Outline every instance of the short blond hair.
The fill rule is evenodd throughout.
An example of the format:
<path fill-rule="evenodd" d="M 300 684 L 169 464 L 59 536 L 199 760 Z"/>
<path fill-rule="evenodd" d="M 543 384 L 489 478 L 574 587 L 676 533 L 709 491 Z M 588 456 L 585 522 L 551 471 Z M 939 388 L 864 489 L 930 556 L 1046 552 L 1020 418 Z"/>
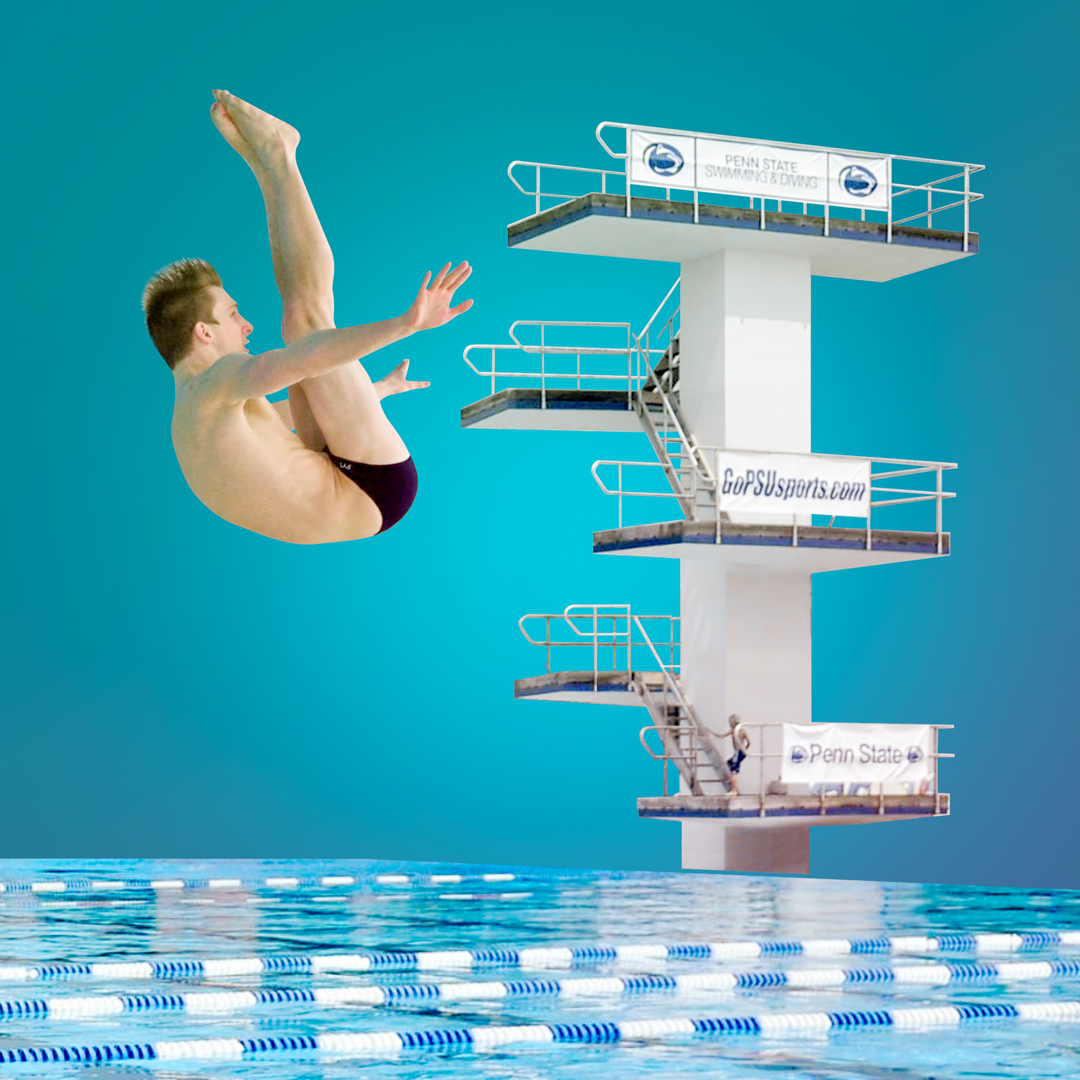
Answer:
<path fill-rule="evenodd" d="M 146 317 L 146 326 L 155 346 L 171 369 L 190 351 L 192 330 L 197 322 L 210 322 L 213 308 L 213 299 L 207 291 L 210 286 L 221 286 L 220 276 L 208 262 L 200 259 L 183 259 L 165 266 L 153 275 L 143 291 L 142 308 Z"/>

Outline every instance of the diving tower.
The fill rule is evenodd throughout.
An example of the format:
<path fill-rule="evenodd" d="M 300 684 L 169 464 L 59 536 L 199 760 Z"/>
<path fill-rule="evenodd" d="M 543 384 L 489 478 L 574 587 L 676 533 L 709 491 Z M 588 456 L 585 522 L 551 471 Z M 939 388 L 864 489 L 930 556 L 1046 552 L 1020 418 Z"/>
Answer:
<path fill-rule="evenodd" d="M 815 825 L 877 822 L 947 815 L 950 801 L 938 786 L 939 725 L 837 724 L 811 718 L 811 590 L 813 573 L 949 556 L 952 540 L 943 523 L 944 475 L 955 463 L 814 453 L 811 442 L 811 276 L 884 282 L 977 255 L 980 237 L 970 229 L 971 176 L 983 166 L 603 122 L 596 138 L 621 169 L 591 169 L 514 161 L 507 172 L 518 189 L 535 200 L 533 214 L 508 226 L 509 247 L 679 263 L 678 280 L 639 332 L 627 323 L 516 321 L 505 344 L 468 346 L 464 360 L 490 383 L 490 394 L 462 410 L 462 427 L 643 432 L 655 456 L 647 461 L 606 459 L 593 464 L 593 477 L 615 503 L 617 525 L 593 532 L 595 553 L 680 560 L 680 614 L 644 617 L 619 604 L 571 604 L 560 613 L 523 616 L 521 632 L 548 652 L 546 675 L 517 680 L 517 697 L 644 706 L 650 722 L 638 732 L 642 745 L 664 768 L 664 794 L 638 798 L 639 816 L 681 821 L 684 868 L 809 873 L 809 829 Z M 545 169 L 563 185 L 569 173 L 601 188 L 580 195 L 544 190 Z M 583 649 L 592 666 L 552 670 L 552 656 Z M 628 523 L 626 507 L 659 507 L 660 520 Z M 625 150 L 609 147 L 610 131 L 624 132 Z M 535 636 L 529 620 L 544 619 L 544 636 Z"/>

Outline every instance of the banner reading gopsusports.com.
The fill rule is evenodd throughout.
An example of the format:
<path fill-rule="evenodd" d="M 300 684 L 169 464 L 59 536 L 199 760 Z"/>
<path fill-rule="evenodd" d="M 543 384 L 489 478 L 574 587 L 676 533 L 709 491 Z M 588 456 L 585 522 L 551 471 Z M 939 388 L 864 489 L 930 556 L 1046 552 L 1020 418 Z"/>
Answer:
<path fill-rule="evenodd" d="M 870 511 L 870 460 L 809 455 L 772 454 L 720 451 L 717 458 L 720 510 L 725 511 L 764 511 L 791 515 L 824 514 L 846 517 L 866 518 Z"/>
<path fill-rule="evenodd" d="M 885 210 L 889 208 L 891 192 L 890 162 L 888 158 L 846 155 L 824 150 L 787 148 L 770 145 L 632 129 L 629 140 L 631 183 L 785 200 Z"/>
<path fill-rule="evenodd" d="M 875 783 L 889 781 L 910 782 L 919 785 L 932 778 L 933 728 L 927 725 L 833 723 L 817 723 L 809 725 L 785 724 L 783 731 L 783 754 L 780 780 L 785 783 Z"/>

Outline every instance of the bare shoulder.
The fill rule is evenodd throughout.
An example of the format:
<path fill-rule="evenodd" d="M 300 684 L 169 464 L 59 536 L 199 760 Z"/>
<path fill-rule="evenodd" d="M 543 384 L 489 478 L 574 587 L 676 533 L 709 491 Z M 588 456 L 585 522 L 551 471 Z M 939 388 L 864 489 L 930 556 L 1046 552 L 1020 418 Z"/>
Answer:
<path fill-rule="evenodd" d="M 247 354 L 240 353 L 222 356 L 207 370 L 189 379 L 178 388 L 176 399 L 176 412 L 199 412 L 214 411 L 230 405 L 242 405 L 247 397 L 240 390 L 243 384 L 242 374 L 250 358 Z"/>

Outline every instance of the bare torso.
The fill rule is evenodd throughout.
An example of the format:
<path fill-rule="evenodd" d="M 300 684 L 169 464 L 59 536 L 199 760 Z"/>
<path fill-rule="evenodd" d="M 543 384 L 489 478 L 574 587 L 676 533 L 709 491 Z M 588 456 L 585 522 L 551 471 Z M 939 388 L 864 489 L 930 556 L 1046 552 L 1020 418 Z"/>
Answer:
<path fill-rule="evenodd" d="M 211 370 L 178 384 L 172 423 L 173 444 L 182 471 L 192 491 L 210 510 L 233 524 L 282 541 L 300 544 L 315 544 L 354 540 L 372 535 L 381 527 L 381 514 L 371 499 L 333 465 L 327 455 L 307 448 L 264 396 L 233 403 L 221 400 Z"/>

